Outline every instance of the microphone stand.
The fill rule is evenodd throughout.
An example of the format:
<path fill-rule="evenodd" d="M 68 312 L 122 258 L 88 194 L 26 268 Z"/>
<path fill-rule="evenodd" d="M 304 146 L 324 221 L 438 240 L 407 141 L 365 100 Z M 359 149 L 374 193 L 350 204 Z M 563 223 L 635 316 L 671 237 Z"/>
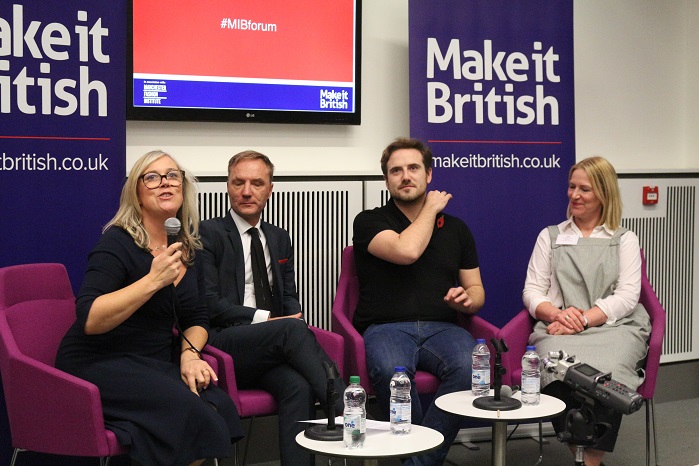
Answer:
<path fill-rule="evenodd" d="M 327 378 L 326 401 L 327 425 L 317 424 L 310 426 L 304 431 L 304 435 L 312 440 L 327 441 L 338 441 L 343 439 L 343 428 L 338 428 L 335 421 L 336 415 L 335 402 L 340 396 L 335 389 L 335 380 L 340 377 L 339 371 L 334 363 L 330 364 L 324 361 L 323 362 Z"/>
<path fill-rule="evenodd" d="M 521 401 L 508 397 L 501 397 L 502 377 L 507 371 L 502 364 L 502 353 L 509 350 L 503 339 L 499 341 L 491 338 L 491 342 L 496 350 L 494 373 L 494 396 L 477 397 L 473 402 L 474 407 L 486 410 L 495 411 L 499 410 L 504 411 L 517 409 L 521 407 Z"/>

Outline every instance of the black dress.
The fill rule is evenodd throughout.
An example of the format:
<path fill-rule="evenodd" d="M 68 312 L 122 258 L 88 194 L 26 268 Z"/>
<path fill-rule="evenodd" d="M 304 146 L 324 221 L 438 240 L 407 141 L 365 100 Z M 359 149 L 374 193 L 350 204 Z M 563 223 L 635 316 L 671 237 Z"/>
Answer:
<path fill-rule="evenodd" d="M 77 319 L 62 341 L 56 359 L 56 367 L 95 384 L 100 391 L 106 427 L 114 432 L 120 444 L 128 446 L 130 456 L 143 465 L 187 465 L 198 459 L 231 456 L 232 444 L 243 437 L 237 410 L 228 395 L 212 384 L 198 396 L 191 392 L 179 375 L 180 341 L 171 333 L 175 322 L 173 309 L 177 308 L 177 319 L 183 331 L 192 326 L 201 326 L 208 330 L 208 315 L 205 302 L 204 277 L 199 254 L 176 287 L 170 286 L 160 290 L 128 319 L 107 333 L 96 335 L 85 335 L 84 327 L 90 307 L 96 298 L 134 283 L 149 272 L 153 256 L 138 247 L 123 229 L 115 227 L 107 230 L 89 256 L 88 267 L 76 304 Z"/>

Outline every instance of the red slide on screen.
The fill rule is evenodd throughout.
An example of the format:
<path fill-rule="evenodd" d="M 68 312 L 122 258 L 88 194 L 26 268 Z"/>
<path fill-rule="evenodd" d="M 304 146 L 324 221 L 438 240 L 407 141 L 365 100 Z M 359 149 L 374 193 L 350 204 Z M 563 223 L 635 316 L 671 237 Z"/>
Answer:
<path fill-rule="evenodd" d="M 354 0 L 321 1 L 317 0 L 269 0 L 261 1 L 239 0 L 211 0 L 204 2 L 193 2 L 189 0 L 133 0 L 133 13 L 134 73 L 228 77 L 349 82 L 353 80 Z"/>

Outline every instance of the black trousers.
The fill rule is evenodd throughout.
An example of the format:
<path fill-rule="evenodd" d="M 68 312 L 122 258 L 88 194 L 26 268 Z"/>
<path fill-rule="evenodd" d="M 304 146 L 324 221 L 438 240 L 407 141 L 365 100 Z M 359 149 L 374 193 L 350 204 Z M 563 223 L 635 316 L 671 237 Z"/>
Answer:
<path fill-rule="evenodd" d="M 308 465 L 313 464 L 311 454 L 296 443 L 295 436 L 308 426 L 296 421 L 316 418 L 315 401 L 319 399 L 321 406 L 326 407 L 327 378 L 323 362 L 332 362 L 320 345 L 306 323 L 299 319 L 289 318 L 248 325 L 234 326 L 222 329 L 213 329 L 210 333 L 209 344 L 230 354 L 235 362 L 236 382 L 240 388 L 260 388 L 270 392 L 278 403 L 280 457 L 282 466 Z M 340 378 L 335 381 L 335 388 L 339 396 L 335 404 L 337 414 L 342 413 L 343 405 L 342 395 L 346 385 Z"/>

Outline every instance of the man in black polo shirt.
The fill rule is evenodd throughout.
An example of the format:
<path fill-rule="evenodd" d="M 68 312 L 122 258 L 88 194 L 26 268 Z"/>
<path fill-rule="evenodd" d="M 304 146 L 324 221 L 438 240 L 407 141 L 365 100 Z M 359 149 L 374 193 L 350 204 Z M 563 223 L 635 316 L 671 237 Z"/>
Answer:
<path fill-rule="evenodd" d="M 458 218 L 442 213 L 452 196 L 446 192 L 426 190 L 432 178 L 432 153 L 420 140 L 399 138 L 383 151 L 381 166 L 391 198 L 385 206 L 360 213 L 355 219 L 353 243 L 360 288 L 360 295 L 353 323 L 364 338 L 370 377 L 382 413 L 388 418 L 390 393 L 389 385 L 395 366 L 405 366 L 412 379 L 417 369 L 433 373 L 442 381 L 436 396 L 471 388 L 471 354 L 475 344 L 474 337 L 455 323 L 457 313 L 474 314 L 483 306 L 484 294 L 474 240 L 468 227 Z M 412 419 L 414 423 L 433 428 L 445 435 L 445 441 L 440 448 L 428 454 L 410 458 L 405 464 L 442 465 L 459 428 L 459 417 L 440 410 L 433 403 L 423 412 L 414 384 L 412 384 Z"/>

